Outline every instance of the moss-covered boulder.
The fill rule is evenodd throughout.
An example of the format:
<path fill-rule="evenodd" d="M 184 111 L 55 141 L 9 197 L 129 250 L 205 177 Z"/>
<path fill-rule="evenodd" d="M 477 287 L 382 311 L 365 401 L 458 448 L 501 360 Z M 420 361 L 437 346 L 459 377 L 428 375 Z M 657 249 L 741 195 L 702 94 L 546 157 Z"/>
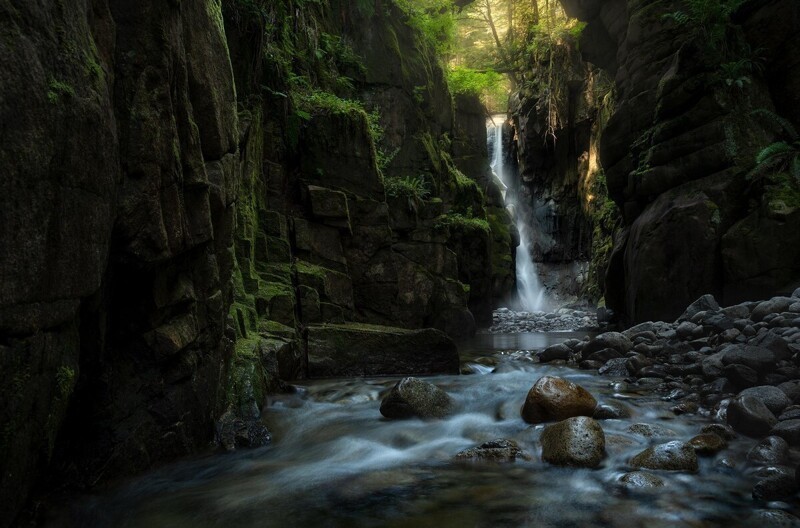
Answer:
<path fill-rule="evenodd" d="M 416 417 L 421 418 L 443 418 L 452 412 L 454 405 L 453 400 L 446 392 L 429 382 L 412 377 L 408 377 L 401 380 L 396 384 L 382 401 L 380 411 L 383 416 L 392 419 L 400 419 Z"/>
<path fill-rule="evenodd" d="M 347 323 L 337 324 L 309 325 L 308 330 L 308 371 L 310 377 L 325 377 L 438 374 L 455 374 L 459 372 L 459 357 L 455 343 L 442 332 L 434 329 L 412 330 L 365 324 Z"/>

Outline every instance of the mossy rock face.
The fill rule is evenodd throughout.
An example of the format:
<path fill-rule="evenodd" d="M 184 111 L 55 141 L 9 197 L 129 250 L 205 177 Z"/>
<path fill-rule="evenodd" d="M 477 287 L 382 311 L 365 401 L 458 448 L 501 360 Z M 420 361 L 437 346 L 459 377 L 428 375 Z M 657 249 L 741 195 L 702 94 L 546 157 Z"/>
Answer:
<path fill-rule="evenodd" d="M 445 373 L 454 374 L 459 372 L 459 358 L 456 346 L 443 332 L 434 329 L 412 330 L 373 325 L 348 323 L 344 324 L 312 325 L 308 326 L 308 359 L 309 377 L 319 377 L 413 375 Z"/>

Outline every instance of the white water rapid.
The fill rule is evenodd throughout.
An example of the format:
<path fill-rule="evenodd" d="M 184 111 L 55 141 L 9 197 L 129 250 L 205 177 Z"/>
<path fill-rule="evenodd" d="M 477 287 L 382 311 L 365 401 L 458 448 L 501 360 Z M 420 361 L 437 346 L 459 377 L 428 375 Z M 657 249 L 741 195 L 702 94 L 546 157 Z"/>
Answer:
<path fill-rule="evenodd" d="M 487 123 L 487 139 L 492 150 L 491 166 L 494 172 L 496 179 L 501 185 L 506 205 L 513 207 L 515 212 L 514 217 L 520 237 L 520 243 L 516 251 L 516 269 L 518 301 L 521 308 L 527 311 L 543 311 L 548 305 L 544 289 L 541 285 L 534 263 L 531 257 L 530 247 L 533 235 L 530 231 L 525 221 L 526 204 L 518 202 L 512 179 L 514 175 L 508 173 L 505 167 L 503 153 L 503 124 L 506 118 L 502 115 L 494 115 Z"/>

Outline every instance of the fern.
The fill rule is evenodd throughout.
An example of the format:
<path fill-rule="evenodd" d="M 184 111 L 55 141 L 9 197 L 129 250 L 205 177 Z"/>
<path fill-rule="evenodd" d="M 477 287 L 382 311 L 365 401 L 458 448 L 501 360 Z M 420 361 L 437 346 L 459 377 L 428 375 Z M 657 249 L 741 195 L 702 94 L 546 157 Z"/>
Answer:
<path fill-rule="evenodd" d="M 748 174 L 749 180 L 764 176 L 769 173 L 774 172 L 788 171 L 800 183 L 800 134 L 790 121 L 766 109 L 758 109 L 752 112 L 753 116 L 762 118 L 779 126 L 786 139 L 774 142 L 763 148 L 757 155 L 755 161 L 755 166 Z"/>

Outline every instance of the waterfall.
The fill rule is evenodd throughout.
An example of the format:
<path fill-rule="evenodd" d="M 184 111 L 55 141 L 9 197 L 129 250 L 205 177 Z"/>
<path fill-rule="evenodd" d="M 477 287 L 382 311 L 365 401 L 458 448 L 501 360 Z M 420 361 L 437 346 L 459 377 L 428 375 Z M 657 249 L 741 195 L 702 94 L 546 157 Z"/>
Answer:
<path fill-rule="evenodd" d="M 504 199 L 507 207 L 511 207 L 517 212 L 514 216 L 520 239 L 520 243 L 516 251 L 516 264 L 517 294 L 519 306 L 525 311 L 542 311 L 547 305 L 544 289 L 541 285 L 530 250 L 533 235 L 525 222 L 527 207 L 526 203 L 518 203 L 513 180 L 515 175 L 509 174 L 505 166 L 503 152 L 503 125 L 506 116 L 493 116 L 487 123 L 487 138 L 492 154 L 491 166 L 496 180 L 503 192 Z"/>

